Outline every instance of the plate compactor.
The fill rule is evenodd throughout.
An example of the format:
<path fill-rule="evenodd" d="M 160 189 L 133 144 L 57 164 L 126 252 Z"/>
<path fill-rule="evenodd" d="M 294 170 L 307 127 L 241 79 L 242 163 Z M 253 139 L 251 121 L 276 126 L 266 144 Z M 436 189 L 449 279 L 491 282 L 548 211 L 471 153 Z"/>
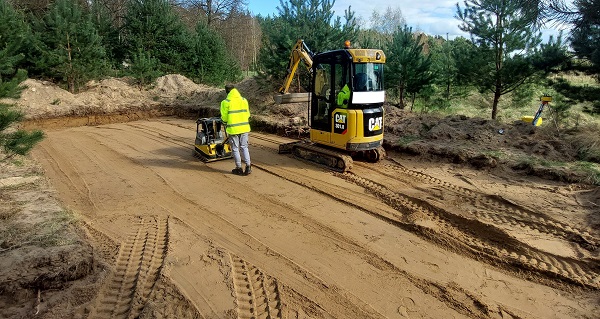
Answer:
<path fill-rule="evenodd" d="M 197 128 L 194 151 L 194 156 L 205 162 L 209 162 L 232 158 L 231 148 L 228 142 L 229 138 L 222 121 L 220 117 L 213 117 L 209 118 L 199 118 L 196 122 Z"/>

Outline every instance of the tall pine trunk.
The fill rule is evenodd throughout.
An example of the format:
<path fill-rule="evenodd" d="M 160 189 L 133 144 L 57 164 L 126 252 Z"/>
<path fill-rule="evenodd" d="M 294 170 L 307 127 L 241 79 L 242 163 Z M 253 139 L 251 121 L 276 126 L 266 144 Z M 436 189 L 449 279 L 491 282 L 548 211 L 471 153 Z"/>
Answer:
<path fill-rule="evenodd" d="M 399 103 L 399 107 L 400 109 L 404 109 L 405 108 L 404 99 L 404 94 L 405 88 L 403 84 L 402 84 L 398 87 L 399 91 L 399 99 L 400 99 Z"/>
<path fill-rule="evenodd" d="M 75 93 L 75 81 L 72 62 L 72 51 L 70 41 L 69 33 L 66 34 L 67 42 L 68 63 L 68 69 L 67 76 L 68 91 L 73 94 Z"/>
<path fill-rule="evenodd" d="M 497 116 L 498 108 L 499 101 L 501 96 L 501 87 L 497 85 L 494 92 L 494 98 L 492 108 L 492 113 L 491 117 L 495 120 Z"/>

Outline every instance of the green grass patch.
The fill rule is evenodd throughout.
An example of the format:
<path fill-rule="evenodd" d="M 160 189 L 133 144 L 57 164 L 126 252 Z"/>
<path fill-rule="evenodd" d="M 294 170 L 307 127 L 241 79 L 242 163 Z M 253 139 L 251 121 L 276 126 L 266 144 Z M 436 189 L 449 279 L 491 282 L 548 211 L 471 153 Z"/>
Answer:
<path fill-rule="evenodd" d="M 588 162 L 582 161 L 572 163 L 571 168 L 585 177 L 584 182 L 589 183 L 595 185 L 600 185 L 600 165 L 595 163 Z"/>
<path fill-rule="evenodd" d="M 548 167 L 548 168 L 553 167 L 559 167 L 563 168 L 568 167 L 568 163 L 559 161 L 552 161 L 537 157 L 531 156 L 521 156 L 517 158 L 517 162 L 519 166 L 530 167 L 532 168 L 537 166 Z"/>
<path fill-rule="evenodd" d="M 582 161 L 571 162 L 551 161 L 531 156 L 521 156 L 516 159 L 516 163 L 515 167 L 522 169 L 530 169 L 534 170 L 538 167 L 552 168 L 556 168 L 557 175 L 565 175 L 559 171 L 570 171 L 576 176 L 574 181 L 595 185 L 600 185 L 600 164 L 590 162 Z"/>
<path fill-rule="evenodd" d="M 398 145 L 402 146 L 406 146 L 412 142 L 422 139 L 418 136 L 408 135 L 401 137 L 400 138 L 397 142 Z"/>
<path fill-rule="evenodd" d="M 483 154 L 493 158 L 501 160 L 508 159 L 509 157 L 510 156 L 503 151 L 501 150 L 487 150 L 483 152 Z"/>
<path fill-rule="evenodd" d="M 10 161 L 11 164 L 18 167 L 23 167 L 25 165 L 24 161 L 20 159 L 12 158 Z"/>
<path fill-rule="evenodd" d="M 549 79 L 556 80 L 561 78 L 564 79 L 572 85 L 577 86 L 585 86 L 600 87 L 600 83 L 598 82 L 594 76 L 588 75 L 578 72 L 569 72 L 565 73 L 557 74 L 549 76 Z"/>

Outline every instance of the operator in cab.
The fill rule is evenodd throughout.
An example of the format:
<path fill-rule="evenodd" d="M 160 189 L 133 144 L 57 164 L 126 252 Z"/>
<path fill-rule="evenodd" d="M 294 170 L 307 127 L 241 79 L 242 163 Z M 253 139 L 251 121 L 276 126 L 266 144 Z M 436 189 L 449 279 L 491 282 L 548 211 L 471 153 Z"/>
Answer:
<path fill-rule="evenodd" d="M 340 108 L 344 108 L 344 109 L 348 108 L 348 105 L 350 97 L 350 89 L 347 83 L 346 83 L 338 94 L 337 97 L 337 106 Z"/>

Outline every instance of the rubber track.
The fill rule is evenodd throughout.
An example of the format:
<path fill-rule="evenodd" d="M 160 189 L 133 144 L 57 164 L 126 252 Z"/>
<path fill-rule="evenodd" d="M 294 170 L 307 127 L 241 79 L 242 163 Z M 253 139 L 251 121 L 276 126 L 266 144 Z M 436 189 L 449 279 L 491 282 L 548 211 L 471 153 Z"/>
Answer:
<path fill-rule="evenodd" d="M 509 264 L 552 278 L 560 279 L 586 287 L 594 289 L 600 289 L 600 275 L 593 270 L 594 266 L 590 266 L 583 262 L 543 252 L 533 248 L 524 246 L 524 244 L 498 246 L 497 239 L 487 239 L 481 233 L 477 234 L 470 233 L 468 229 L 481 228 L 485 229 L 496 236 L 503 235 L 506 239 L 503 244 L 513 241 L 511 237 L 499 229 L 495 229 L 486 224 L 464 218 L 432 206 L 422 201 L 391 190 L 385 186 L 348 172 L 340 175 L 345 179 L 364 188 L 400 212 L 396 222 L 411 226 L 415 230 L 422 233 L 429 233 L 434 232 L 438 234 L 428 237 L 431 239 L 437 236 L 444 236 L 446 241 L 453 242 L 455 247 L 462 247 L 471 251 L 474 256 L 487 257 L 488 261 L 494 264 Z M 435 223 L 436 227 L 423 229 L 423 226 L 413 225 L 404 217 L 416 212 L 426 215 L 431 222 Z M 458 238 L 467 238 L 462 243 Z"/>
<path fill-rule="evenodd" d="M 303 142 L 295 144 L 291 153 L 296 157 L 327 168 L 333 170 L 337 172 L 344 172 L 349 170 L 352 168 L 353 162 L 352 157 L 344 154 L 317 146 L 316 145 Z M 336 162 L 341 160 L 344 164 L 343 169 L 337 166 L 327 165 L 313 161 L 297 153 L 297 149 L 301 149 L 317 156 L 323 156 L 327 158 L 332 159 L 333 158 L 337 160 Z"/>
<path fill-rule="evenodd" d="M 100 319 L 109 318 L 119 319 L 124 318 L 137 318 L 145 305 L 158 279 L 163 266 L 168 247 L 169 231 L 169 224 L 168 219 L 162 219 L 151 217 L 140 218 L 137 230 L 129 236 L 121 246 L 113 272 L 107 278 L 96 300 L 95 305 L 88 318 Z"/>
<path fill-rule="evenodd" d="M 282 313 L 281 308 L 282 304 L 279 292 L 277 281 L 271 277 L 266 275 L 259 269 L 236 256 L 230 255 L 231 266 L 237 304 L 238 315 L 238 319 L 247 319 L 282 318 Z"/>

